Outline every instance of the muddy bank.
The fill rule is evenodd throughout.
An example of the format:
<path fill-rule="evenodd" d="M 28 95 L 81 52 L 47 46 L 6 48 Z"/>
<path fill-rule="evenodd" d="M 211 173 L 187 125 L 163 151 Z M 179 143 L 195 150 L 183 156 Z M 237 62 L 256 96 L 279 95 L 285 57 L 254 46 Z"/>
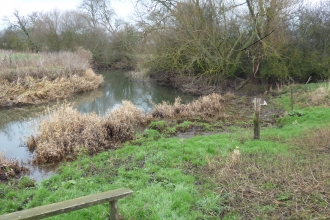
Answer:
<path fill-rule="evenodd" d="M 159 85 L 166 86 L 170 86 L 184 93 L 189 94 L 200 96 L 204 95 L 208 95 L 213 93 L 224 94 L 230 92 L 236 95 L 241 96 L 245 95 L 248 96 L 258 95 L 266 93 L 269 93 L 269 85 L 255 85 L 250 82 L 251 81 L 240 78 L 236 78 L 231 80 L 224 80 L 220 83 L 214 83 L 212 78 L 204 77 L 185 76 L 178 74 L 156 74 L 150 74 L 150 79 L 156 81 Z M 271 91 L 272 95 L 276 95 L 276 91 Z"/>
<path fill-rule="evenodd" d="M 5 156 L 5 152 L 0 152 L 0 182 L 5 181 L 7 181 L 12 178 L 17 177 L 21 175 L 25 174 L 29 172 L 29 169 L 21 165 L 17 159 L 7 159 Z"/>

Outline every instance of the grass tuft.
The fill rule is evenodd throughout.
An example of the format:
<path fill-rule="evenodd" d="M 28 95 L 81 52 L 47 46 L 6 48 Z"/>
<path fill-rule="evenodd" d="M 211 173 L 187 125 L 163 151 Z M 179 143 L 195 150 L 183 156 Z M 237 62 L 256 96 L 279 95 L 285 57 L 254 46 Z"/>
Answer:
<path fill-rule="evenodd" d="M 35 135 L 31 135 L 27 141 L 28 148 L 35 152 L 34 163 L 42 163 L 57 162 L 63 160 L 72 160 L 77 156 L 85 152 L 92 154 L 109 149 L 118 147 L 118 144 L 135 139 L 135 128 L 139 126 L 144 125 L 147 118 L 143 114 L 141 110 L 128 101 L 123 101 L 122 105 L 110 113 L 105 119 L 93 113 L 89 114 L 81 114 L 69 104 L 64 104 L 50 109 L 39 118 L 40 123 L 35 128 Z M 48 119 L 44 120 L 47 114 Z"/>
<path fill-rule="evenodd" d="M 180 98 L 176 98 L 174 104 L 172 105 L 166 102 L 156 105 L 151 114 L 153 118 L 176 119 L 180 118 L 189 119 L 193 119 L 198 117 L 204 120 L 214 119 L 215 120 L 223 118 L 222 109 L 222 103 L 225 99 L 224 97 L 218 94 L 214 93 L 207 96 L 200 97 L 200 98 L 190 103 L 186 104 L 182 104 Z"/>

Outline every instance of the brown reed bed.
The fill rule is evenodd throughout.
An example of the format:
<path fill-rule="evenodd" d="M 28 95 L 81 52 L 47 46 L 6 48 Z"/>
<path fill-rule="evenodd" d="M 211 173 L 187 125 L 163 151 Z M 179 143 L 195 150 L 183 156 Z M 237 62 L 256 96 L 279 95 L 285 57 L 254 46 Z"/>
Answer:
<path fill-rule="evenodd" d="M 19 161 L 16 159 L 7 159 L 5 155 L 5 151 L 1 152 L 0 153 L 0 182 L 2 181 L 6 181 L 23 173 L 28 172 L 28 170 L 26 167 L 22 166 L 19 165 Z"/>
<path fill-rule="evenodd" d="M 186 118 L 184 119 L 192 118 L 196 118 L 198 117 L 204 120 L 212 118 L 213 119 L 220 119 L 224 117 L 224 112 L 222 111 L 224 107 L 222 104 L 225 100 L 225 98 L 218 94 L 214 93 L 207 96 L 204 96 L 190 103 L 186 104 L 182 104 L 180 97 L 176 98 L 174 104 L 172 105 L 166 102 L 156 105 L 151 114 L 153 118 L 166 118 L 170 119 L 179 118 Z"/>
<path fill-rule="evenodd" d="M 56 162 L 67 159 L 72 160 L 78 155 L 84 152 L 92 154 L 109 149 L 116 149 L 120 143 L 134 139 L 135 135 L 135 127 L 144 125 L 148 117 L 144 116 L 141 110 L 128 101 L 123 101 L 121 106 L 113 111 L 105 118 L 98 116 L 94 113 L 88 114 L 81 114 L 70 105 L 68 104 L 61 105 L 49 110 L 40 117 L 40 123 L 35 127 L 36 131 L 36 135 L 31 135 L 28 139 L 27 144 L 30 150 L 35 152 L 34 163 L 43 163 Z M 43 117 L 49 117 L 46 119 Z"/>
<path fill-rule="evenodd" d="M 91 68 L 91 57 L 90 53 L 84 50 L 79 50 L 75 53 L 69 52 L 52 53 L 30 54 L 11 53 L 6 51 L 0 51 L 0 106 L 8 106 L 32 104 L 39 104 L 53 100 L 66 98 L 73 94 L 96 89 L 103 83 L 103 77 L 95 74 Z"/>
<path fill-rule="evenodd" d="M 4 50 L 0 51 L 0 78 L 6 80 L 10 82 L 14 82 L 19 79 L 21 80 L 27 77 L 37 78 L 41 79 L 46 77 L 50 80 L 53 80 L 59 77 L 68 77 L 71 75 L 76 75 L 80 76 L 84 75 L 86 69 L 91 67 L 92 56 L 90 52 L 86 50 L 82 49 L 78 49 L 77 52 L 42 53 L 35 54 L 33 53 L 18 53 Z"/>
<path fill-rule="evenodd" d="M 34 128 L 36 133 L 29 137 L 27 143 L 30 150 L 35 152 L 34 163 L 44 163 L 55 162 L 67 159 L 71 159 L 84 152 L 92 154 L 108 149 L 114 149 L 120 146 L 123 142 L 135 139 L 135 135 L 137 128 L 143 128 L 152 120 L 158 120 L 163 117 L 170 120 L 175 119 L 186 119 L 200 117 L 205 120 L 210 120 L 224 117 L 223 108 L 221 103 L 226 99 L 222 96 L 217 94 L 211 94 L 187 104 L 181 104 L 178 97 L 175 103 L 171 105 L 165 102 L 155 106 L 155 108 L 150 114 L 145 114 L 137 107 L 128 101 L 123 101 L 121 106 L 109 113 L 109 115 L 103 118 L 93 114 L 81 114 L 70 105 L 66 104 L 50 109 L 40 116 L 40 120 Z"/>

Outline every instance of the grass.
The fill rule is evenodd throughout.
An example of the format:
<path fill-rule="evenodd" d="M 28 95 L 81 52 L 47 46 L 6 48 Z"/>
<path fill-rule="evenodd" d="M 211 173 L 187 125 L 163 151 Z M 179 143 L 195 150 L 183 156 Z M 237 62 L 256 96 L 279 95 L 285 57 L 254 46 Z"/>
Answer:
<path fill-rule="evenodd" d="M 80 155 L 77 161 L 62 164 L 59 173 L 39 183 L 26 179 L 12 180 L 6 184 L 0 184 L 0 202 L 5 205 L 0 207 L 0 213 L 11 212 L 117 188 L 126 187 L 134 190 L 134 195 L 119 201 L 119 208 L 122 219 L 291 219 L 330 219 L 330 173 L 329 138 L 330 110 L 323 104 L 316 107 L 299 108 L 304 113 L 301 117 L 286 115 L 279 120 L 280 126 L 276 128 L 262 128 L 260 140 L 253 140 L 252 128 L 236 127 L 221 133 L 204 136 L 197 136 L 186 139 L 173 137 L 167 139 L 163 132 L 173 126 L 165 120 L 151 123 L 150 128 L 140 135 L 132 142 L 126 142 L 122 148 L 102 152 L 92 157 L 87 154 Z M 57 216 L 50 219 L 108 219 L 108 206 L 105 204 Z M 192 124 L 184 120 L 178 125 L 186 128 Z M 285 103 L 286 95 L 276 100 L 280 103 Z M 290 105 L 282 104 L 288 111 Z"/>
<path fill-rule="evenodd" d="M 10 106 L 32 104 L 38 104 L 54 100 L 66 98 L 73 94 L 96 89 L 103 83 L 103 77 L 95 74 L 91 68 L 91 57 L 90 53 L 81 49 L 74 53 L 70 52 L 50 53 L 30 54 L 18 53 L 14 53 L 7 51 L 0 51 L 0 106 Z"/>

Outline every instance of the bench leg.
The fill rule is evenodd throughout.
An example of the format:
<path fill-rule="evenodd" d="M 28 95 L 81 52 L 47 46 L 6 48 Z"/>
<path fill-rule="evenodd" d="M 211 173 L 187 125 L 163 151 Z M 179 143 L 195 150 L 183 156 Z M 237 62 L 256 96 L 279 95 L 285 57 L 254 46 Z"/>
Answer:
<path fill-rule="evenodd" d="M 110 220 L 117 220 L 118 218 L 118 202 L 116 199 L 115 201 L 111 201 L 109 202 L 110 210 Z"/>

